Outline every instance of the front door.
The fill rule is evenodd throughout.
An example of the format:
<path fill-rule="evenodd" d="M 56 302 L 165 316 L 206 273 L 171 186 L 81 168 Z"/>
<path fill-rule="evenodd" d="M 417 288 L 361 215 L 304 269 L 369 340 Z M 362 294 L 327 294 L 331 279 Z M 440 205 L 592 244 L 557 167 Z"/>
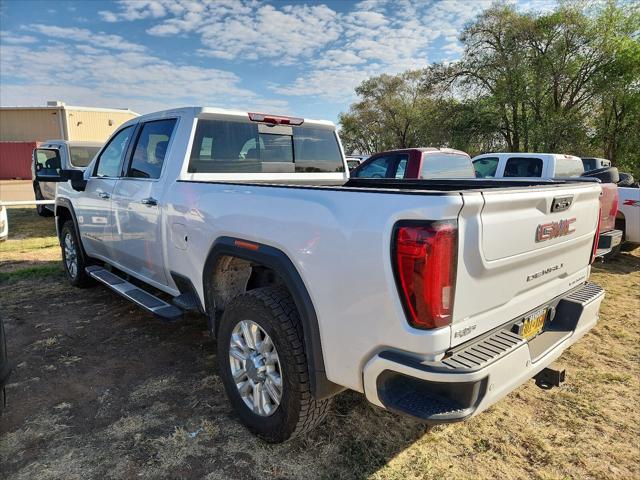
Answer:
<path fill-rule="evenodd" d="M 118 178 L 121 172 L 123 161 L 135 127 L 129 126 L 114 135 L 107 146 L 102 151 L 88 181 L 84 192 L 74 202 L 74 206 L 83 246 L 86 252 L 90 256 L 107 260 L 111 258 L 113 235 L 112 195 Z"/>
<path fill-rule="evenodd" d="M 142 124 L 133 149 L 133 155 L 124 176 L 116 183 L 112 198 L 112 205 L 114 217 L 114 231 L 113 254 L 115 262 L 145 280 L 149 280 L 165 286 L 167 281 L 164 265 L 164 257 L 162 233 L 162 207 L 163 185 L 160 181 L 166 153 L 176 121 L 175 119 L 163 119 Z"/>

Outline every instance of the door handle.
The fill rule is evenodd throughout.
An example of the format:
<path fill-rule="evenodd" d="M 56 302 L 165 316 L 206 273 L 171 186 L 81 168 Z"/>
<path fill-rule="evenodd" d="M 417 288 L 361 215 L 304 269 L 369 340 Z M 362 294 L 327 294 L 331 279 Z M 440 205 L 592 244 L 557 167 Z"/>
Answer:
<path fill-rule="evenodd" d="M 98 195 L 100 198 L 105 199 L 109 199 L 111 195 L 107 192 L 99 192 Z"/>
<path fill-rule="evenodd" d="M 158 201 L 155 199 L 151 197 L 147 197 L 147 198 L 142 199 L 140 203 L 144 205 L 151 206 L 156 206 L 158 205 Z"/>

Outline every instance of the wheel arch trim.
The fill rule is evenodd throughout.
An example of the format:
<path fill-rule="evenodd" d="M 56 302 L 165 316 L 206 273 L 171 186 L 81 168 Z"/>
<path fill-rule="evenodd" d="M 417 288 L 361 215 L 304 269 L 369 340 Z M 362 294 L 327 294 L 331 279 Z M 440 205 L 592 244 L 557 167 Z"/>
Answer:
<path fill-rule="evenodd" d="M 305 345 L 305 353 L 309 367 L 311 390 L 317 400 L 328 398 L 345 389 L 330 381 L 326 376 L 320 335 L 317 315 L 310 296 L 300 274 L 291 260 L 284 252 L 274 247 L 239 238 L 224 236 L 215 240 L 208 254 L 203 271 L 202 283 L 204 290 L 205 309 L 211 318 L 216 310 L 210 287 L 218 260 L 225 256 L 235 257 L 262 265 L 271 269 L 281 277 L 292 296 L 302 322 Z M 238 244 L 250 244 L 258 247 L 254 249 L 239 247 Z"/>

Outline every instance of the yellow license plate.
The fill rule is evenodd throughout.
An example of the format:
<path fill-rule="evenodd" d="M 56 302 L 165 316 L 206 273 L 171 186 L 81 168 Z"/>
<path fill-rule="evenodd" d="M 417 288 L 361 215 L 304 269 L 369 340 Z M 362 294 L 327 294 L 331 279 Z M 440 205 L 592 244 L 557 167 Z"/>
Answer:
<path fill-rule="evenodd" d="M 523 322 L 523 328 L 522 326 L 521 336 L 528 340 L 539 334 L 543 329 L 547 314 L 547 309 L 545 308 L 534 313 L 526 317 Z"/>

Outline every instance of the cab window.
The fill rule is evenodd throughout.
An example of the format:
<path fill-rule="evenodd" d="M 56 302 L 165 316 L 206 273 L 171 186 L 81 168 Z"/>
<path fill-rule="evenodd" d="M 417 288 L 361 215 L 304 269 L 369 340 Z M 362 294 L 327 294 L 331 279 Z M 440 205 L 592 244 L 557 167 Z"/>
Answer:
<path fill-rule="evenodd" d="M 494 178 L 496 174 L 497 168 L 500 160 L 496 157 L 485 157 L 475 160 L 473 163 L 473 165 L 477 178 Z"/>
<path fill-rule="evenodd" d="M 354 177 L 363 178 L 388 178 L 388 171 L 389 175 L 394 162 L 394 155 L 386 155 L 385 156 L 381 156 L 374 159 L 361 165 L 353 175 Z"/>
<path fill-rule="evenodd" d="M 144 124 L 138 137 L 134 151 L 133 158 L 127 175 L 128 177 L 139 178 L 156 179 L 160 177 L 168 145 L 176 123 L 176 119 L 167 119 L 163 120 L 153 121 Z"/>
<path fill-rule="evenodd" d="M 110 141 L 98 158 L 94 176 L 110 178 L 120 176 L 122 161 L 126 152 L 127 147 L 134 128 L 132 125 L 119 131 Z"/>

